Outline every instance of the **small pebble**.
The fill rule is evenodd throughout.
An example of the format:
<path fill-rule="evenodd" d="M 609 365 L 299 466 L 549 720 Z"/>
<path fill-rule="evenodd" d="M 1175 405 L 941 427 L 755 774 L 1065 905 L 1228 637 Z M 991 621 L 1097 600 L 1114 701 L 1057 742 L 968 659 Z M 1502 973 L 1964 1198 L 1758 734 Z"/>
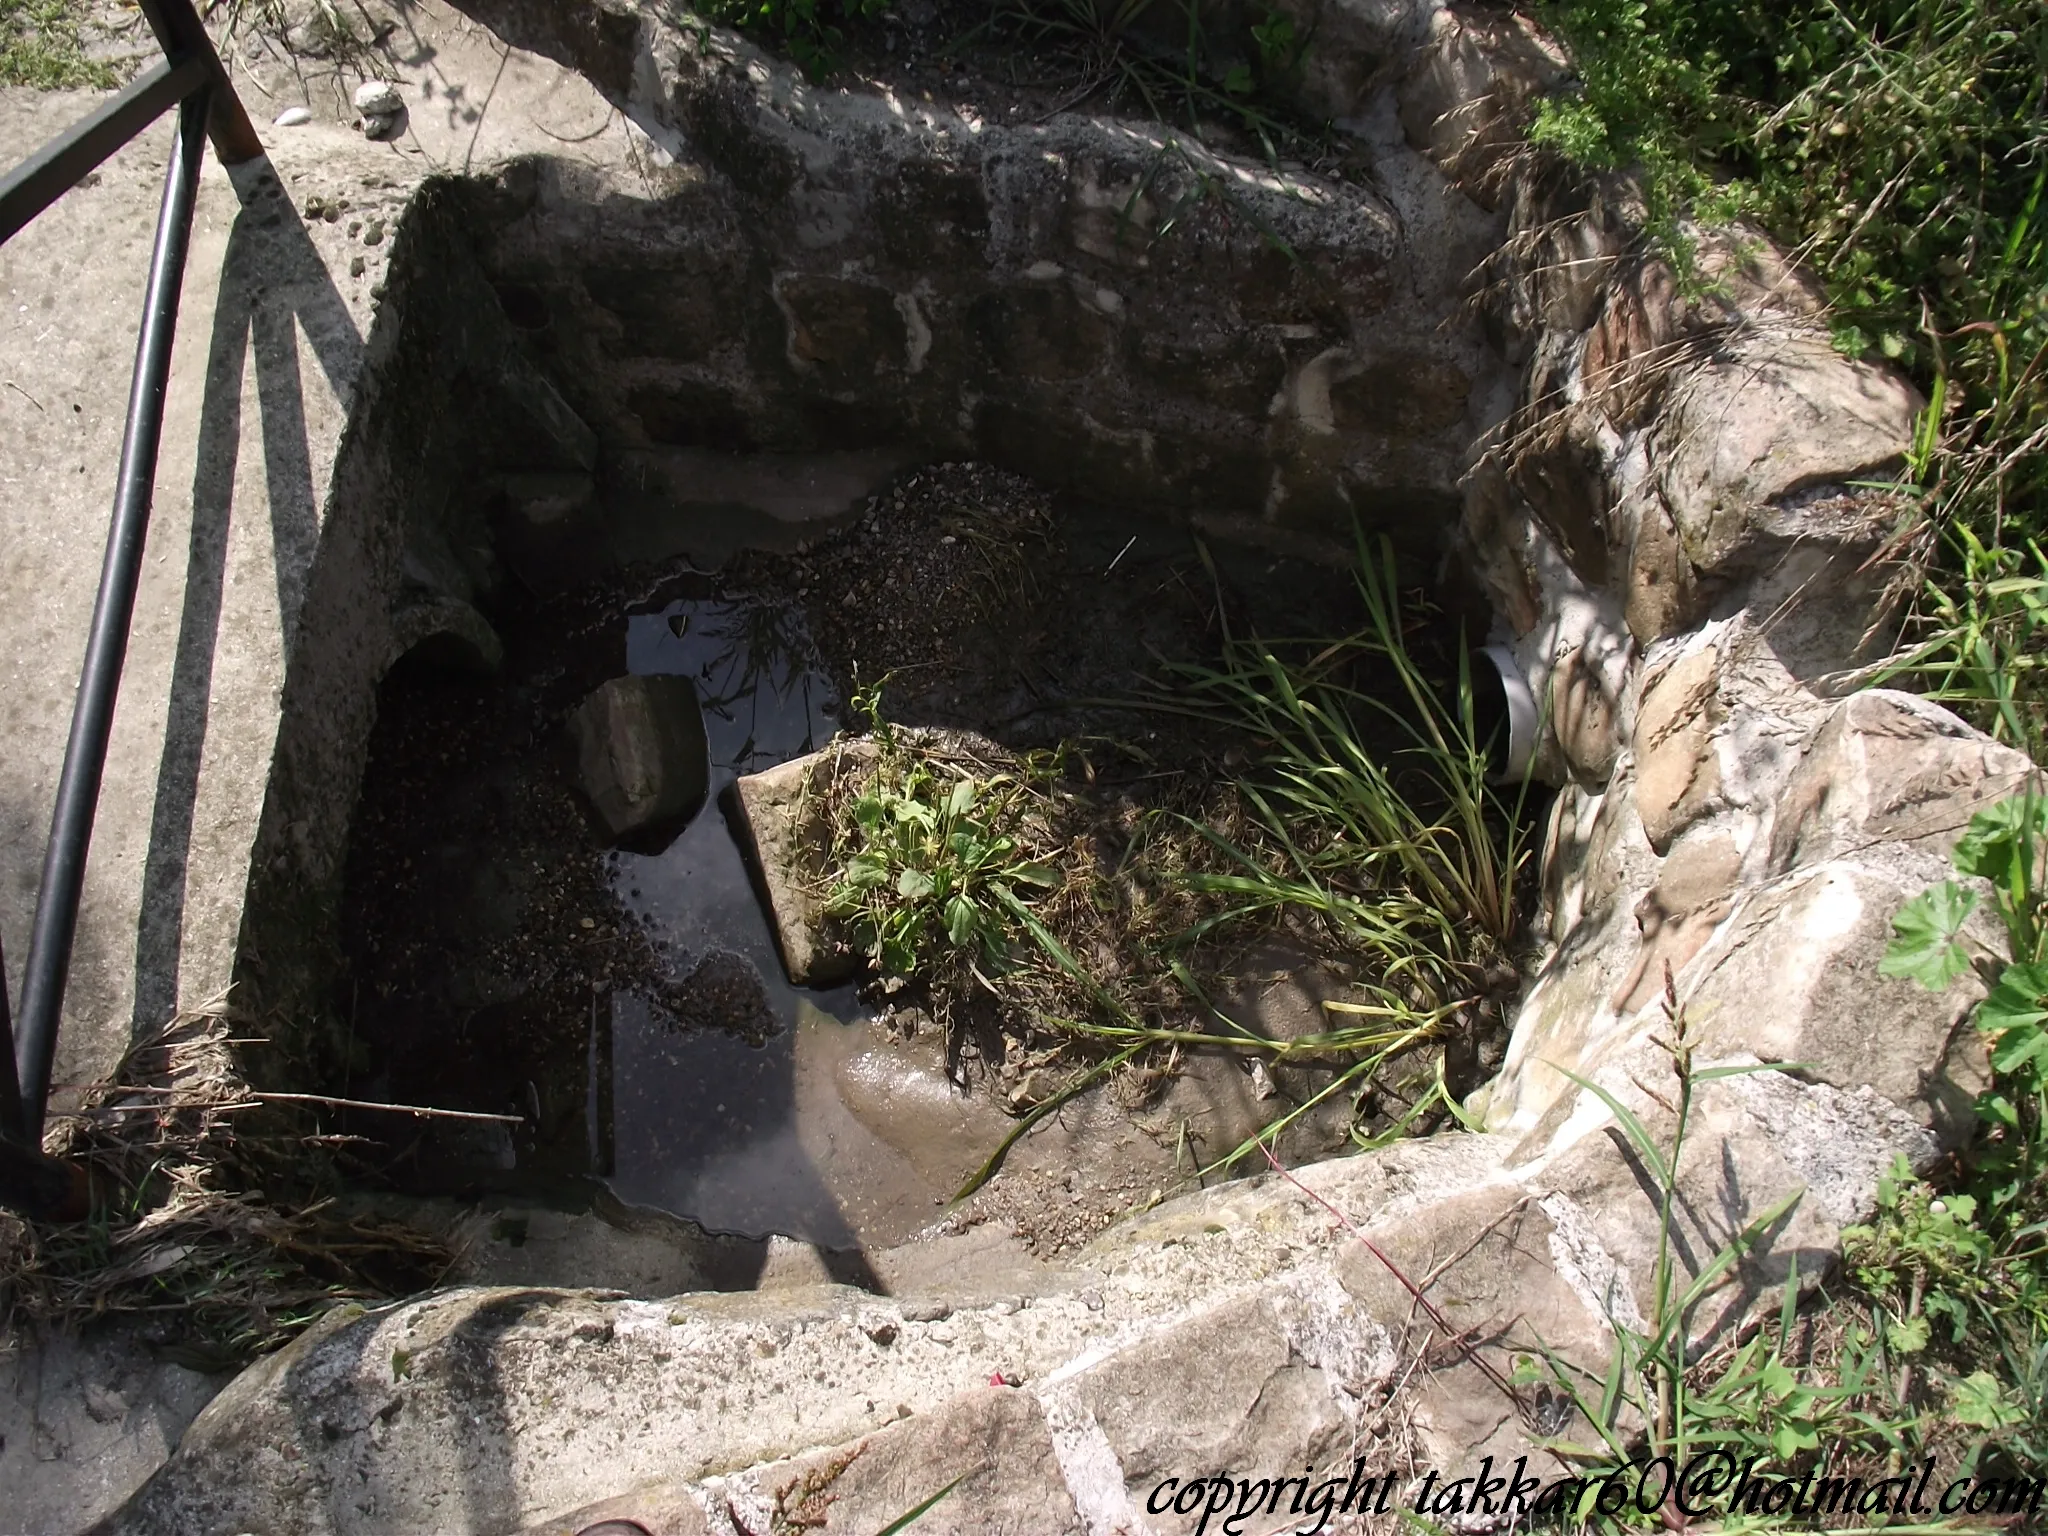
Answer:
<path fill-rule="evenodd" d="M 306 125 L 312 121 L 312 114 L 306 106 L 292 106 L 284 109 L 274 118 L 274 125 L 281 127 L 294 127 Z"/>
<path fill-rule="evenodd" d="M 1085 1307 L 1092 1312 L 1098 1312 L 1104 1309 L 1105 1302 L 1099 1291 L 1089 1288 L 1079 1292 L 1079 1298 Z"/>
<path fill-rule="evenodd" d="M 865 1331 L 870 1340 L 879 1346 L 886 1347 L 893 1343 L 898 1335 L 897 1325 L 891 1321 L 884 1320 L 867 1327 Z"/>
<path fill-rule="evenodd" d="M 371 220 L 363 237 L 363 243 L 367 246 L 375 246 L 381 244 L 385 236 L 385 225 L 383 220 L 379 219 Z"/>
<path fill-rule="evenodd" d="M 349 272 L 352 277 L 359 277 L 363 275 L 366 269 L 365 259 L 358 255 L 351 258 Z"/>
<path fill-rule="evenodd" d="M 906 1305 L 902 1310 L 904 1321 L 921 1323 L 941 1321 L 951 1316 L 952 1309 L 949 1304 L 942 1302 L 923 1302 Z"/>

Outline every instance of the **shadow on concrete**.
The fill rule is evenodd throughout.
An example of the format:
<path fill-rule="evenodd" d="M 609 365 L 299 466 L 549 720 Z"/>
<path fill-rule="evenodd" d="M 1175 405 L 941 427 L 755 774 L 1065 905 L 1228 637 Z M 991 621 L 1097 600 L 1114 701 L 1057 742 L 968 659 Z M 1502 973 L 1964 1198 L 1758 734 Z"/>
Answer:
<path fill-rule="evenodd" d="M 178 1009 L 187 882 L 223 604 L 230 530 L 242 442 L 244 382 L 253 355 L 283 656 L 290 656 L 319 535 L 319 506 L 301 375 L 299 336 L 302 331 L 332 389 L 345 399 L 362 366 L 364 340 L 267 159 L 229 170 L 241 206 L 230 232 L 219 278 L 200 414 L 184 594 L 142 891 L 135 959 L 134 1036 L 155 1028 Z"/>

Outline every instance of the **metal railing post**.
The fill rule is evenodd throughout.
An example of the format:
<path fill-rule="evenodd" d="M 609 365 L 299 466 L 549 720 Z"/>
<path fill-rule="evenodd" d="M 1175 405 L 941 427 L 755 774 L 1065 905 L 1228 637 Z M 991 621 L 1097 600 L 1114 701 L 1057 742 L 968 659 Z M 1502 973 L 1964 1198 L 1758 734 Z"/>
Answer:
<path fill-rule="evenodd" d="M 218 158 L 226 165 L 236 165 L 264 154 L 261 141 L 229 79 L 200 18 L 190 0 L 139 0 L 139 5 L 167 57 L 173 60 L 191 57 L 206 61 L 213 79 L 208 131 Z"/>
<path fill-rule="evenodd" d="M 22 985 L 15 1050 L 26 1147 L 39 1146 L 89 846 L 136 595 L 151 506 L 176 318 L 189 240 L 211 90 L 202 90 L 181 103 L 150 265 L 109 539 L 58 789 Z"/>
<path fill-rule="evenodd" d="M 0 985 L 0 1060 L 0 1206 L 14 1209 L 34 1220 L 72 1221 L 85 1219 L 91 1212 L 93 1187 L 84 1168 L 47 1156 L 26 1133 L 24 1113 L 16 1076 L 4 983 Z M 0 963 L 0 977 L 4 977 L 4 963 Z"/>

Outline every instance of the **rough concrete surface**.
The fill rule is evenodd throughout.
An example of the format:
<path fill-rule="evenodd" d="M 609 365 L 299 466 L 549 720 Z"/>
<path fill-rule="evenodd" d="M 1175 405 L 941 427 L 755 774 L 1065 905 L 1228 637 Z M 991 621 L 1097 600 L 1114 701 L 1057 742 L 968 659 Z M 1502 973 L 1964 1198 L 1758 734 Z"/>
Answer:
<path fill-rule="evenodd" d="M 134 1326 L 99 1330 L 89 1341 L 61 1338 L 31 1342 L 16 1337 L 0 1344 L 0 1533 L 74 1532 L 120 1503 L 168 1458 L 191 1421 L 230 1377 L 206 1373 L 152 1353 Z"/>
<path fill-rule="evenodd" d="M 412 138 L 380 146 L 336 120 L 288 129 L 269 127 L 259 92 L 249 102 L 270 157 L 231 172 L 205 158 L 183 291 L 148 544 L 90 860 L 55 1069 L 55 1108 L 117 1066 L 133 1034 L 219 995 L 232 980 L 254 847 L 278 730 L 286 664 L 328 506 L 329 488 L 373 331 L 397 217 L 424 174 L 455 160 L 552 148 L 571 156 L 627 156 L 627 132 L 584 82 L 554 65 L 491 45 L 489 62 L 506 61 L 485 131 L 452 105 L 445 119 L 415 112 Z M 172 125 L 166 117 L 0 248 L 0 640 L 7 656 L 0 712 L 0 949 L 17 984 L 108 525 L 146 271 Z M 159 1463 L 217 1382 L 151 1360 L 127 1334 L 87 1345 L 0 1337 L 0 1486 L 8 1490 L 0 1530 L 73 1531 L 124 1497 Z M 92 94 L 0 89 L 0 159 L 9 166 L 98 104 Z M 462 55 L 481 31 L 432 6 L 414 9 L 414 62 L 423 81 L 486 68 Z M 94 1370 L 120 1378 L 104 1397 Z M 332 219 L 306 214 L 348 200 Z"/>

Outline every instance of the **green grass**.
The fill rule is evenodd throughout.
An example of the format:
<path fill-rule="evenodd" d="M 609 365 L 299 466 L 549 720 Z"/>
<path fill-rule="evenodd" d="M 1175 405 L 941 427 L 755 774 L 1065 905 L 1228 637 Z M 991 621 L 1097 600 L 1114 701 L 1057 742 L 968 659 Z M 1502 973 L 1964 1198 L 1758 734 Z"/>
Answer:
<path fill-rule="evenodd" d="M 1835 337 L 1843 350 L 1897 361 L 1936 402 L 1923 483 L 1929 513 L 1939 524 L 1968 523 L 1989 543 L 2048 531 L 2048 472 L 2036 451 L 2048 430 L 2048 113 L 2042 90 L 2048 63 L 2048 7 L 2025 0 L 1552 0 L 1540 13 L 1571 50 L 1577 83 L 1541 106 L 1531 136 L 1583 165 L 1632 169 L 1645 189 L 1653 236 L 1686 267 L 1685 219 L 1755 221 L 1828 285 Z"/>
<path fill-rule="evenodd" d="M 1921 518 L 1901 549 L 1916 571 L 1905 646 L 1864 680 L 1916 686 L 2039 760 L 2048 726 L 2048 560 L 2048 201 L 2048 8 L 2029 0 L 1551 0 L 1539 13 L 1571 52 L 1577 80 L 1539 108 L 1530 137 L 1582 166 L 1630 171 L 1644 190 L 1651 243 L 1692 283 L 1691 230 L 1739 217 L 1761 227 L 1826 284 L 1837 347 L 1903 368 L 1928 397 L 1905 477 Z M 1790 1319 L 1769 1347 L 1693 1368 L 1698 1390 L 1725 1395 L 1766 1369 L 1788 1394 L 1753 1418 L 1756 1431 L 1798 1423 L 1837 1448 L 1895 1466 L 1936 1443 L 1969 1461 L 2036 1471 L 2048 1446 L 2048 1040 L 2048 985 L 2040 873 L 2048 811 L 2022 799 L 1979 817 L 1957 850 L 1958 875 L 1902 909 L 1885 969 L 1939 987 L 1974 967 L 1992 990 L 1974 1014 L 1995 1068 L 1974 1144 L 1932 1183 L 1901 1167 L 1883 1184 L 1877 1217 L 1849 1234 L 1832 1359 L 1791 1363 Z M 1960 926 L 1986 893 L 2013 955 L 2010 964 L 1967 943 Z"/>
<path fill-rule="evenodd" d="M 863 783 L 831 791 L 832 846 L 818 890 L 888 988 L 910 986 L 954 1030 L 992 1022 L 1064 1077 L 1053 1091 L 1013 1105 L 1029 1124 L 1125 1065 L 1156 1082 L 1185 1050 L 1222 1050 L 1314 1071 L 1313 1085 L 1266 1128 L 1269 1135 L 1318 1107 L 1372 1090 L 1386 1100 L 1370 1128 L 1354 1116 L 1354 1137 L 1368 1143 L 1457 1112 L 1453 1087 L 1424 1050 L 1499 1017 L 1500 995 L 1516 978 L 1509 952 L 1522 912 L 1520 877 L 1527 858 L 1519 791 L 1491 787 L 1462 647 L 1428 671 L 1412 652 L 1389 552 L 1360 543 L 1357 577 L 1364 627 L 1334 639 L 1271 642 L 1231 634 L 1212 664 L 1172 668 L 1143 707 L 1196 718 L 1202 738 L 1248 743 L 1246 759 L 1217 778 L 1172 774 L 1179 796 L 1145 806 L 1088 789 L 1090 742 L 1016 761 L 978 761 L 973 750 L 890 728 L 873 692 L 860 696 L 880 761 Z M 1266 1038 L 1215 1006 L 1246 943 L 1274 938 L 1344 965 L 1354 978 L 1346 996 L 1325 1002 L 1326 1027 L 1294 1038 Z M 1257 1138 L 1205 1152 L 1208 1173 L 1256 1153 Z M 1008 1142 L 967 1188 L 992 1174 Z"/>
<path fill-rule="evenodd" d="M 48 89 L 77 88 L 110 89 L 121 82 L 111 65 L 88 58 L 83 30 L 85 7 L 70 0 L 0 0 L 0 84 Z"/>

